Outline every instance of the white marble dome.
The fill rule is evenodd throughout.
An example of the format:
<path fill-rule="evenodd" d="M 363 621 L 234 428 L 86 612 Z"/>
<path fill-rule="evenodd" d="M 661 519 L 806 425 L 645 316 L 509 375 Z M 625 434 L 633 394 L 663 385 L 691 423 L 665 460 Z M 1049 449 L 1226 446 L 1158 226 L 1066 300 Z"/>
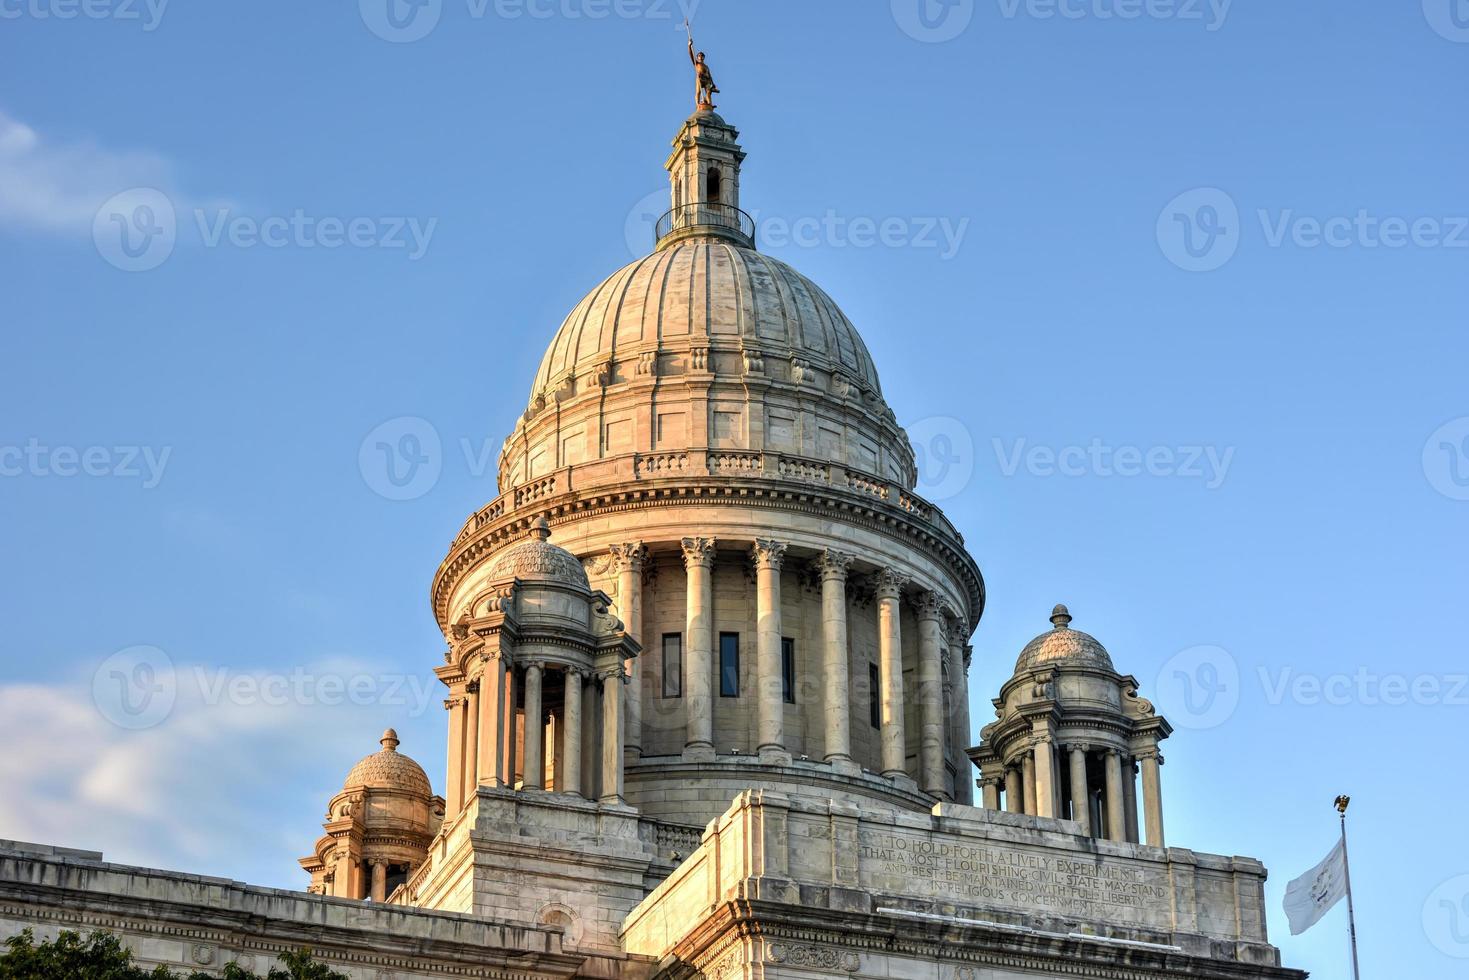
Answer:
<path fill-rule="evenodd" d="M 399 742 L 395 731 L 390 728 L 384 732 L 381 740 L 382 750 L 364 758 L 354 765 L 344 780 L 343 789 L 398 789 L 421 795 L 425 798 L 432 796 L 431 784 L 422 767 L 412 759 L 396 750 Z"/>
<path fill-rule="evenodd" d="M 549 541 L 550 529 L 543 516 L 533 524 L 525 539 L 500 553 L 490 565 L 486 578 L 490 581 L 513 578 L 526 582 L 551 582 L 589 589 L 588 578 L 582 563 L 571 553 Z"/>
<path fill-rule="evenodd" d="M 708 237 L 675 241 L 615 272 L 590 291 L 566 317 L 549 344 L 531 388 L 529 404 L 500 456 L 501 491 L 540 479 L 561 468 L 642 454 L 691 450 L 774 452 L 841 466 L 912 488 L 917 477 L 912 447 L 883 398 L 875 364 L 857 330 L 825 291 L 784 262 L 729 241 Z"/>

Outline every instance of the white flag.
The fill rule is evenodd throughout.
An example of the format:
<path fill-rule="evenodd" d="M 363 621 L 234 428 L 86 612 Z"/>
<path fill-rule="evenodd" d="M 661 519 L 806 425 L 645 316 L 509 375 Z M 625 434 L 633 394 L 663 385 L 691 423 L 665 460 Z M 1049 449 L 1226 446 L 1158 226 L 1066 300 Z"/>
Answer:
<path fill-rule="evenodd" d="M 1340 841 L 1318 866 L 1288 884 L 1283 906 L 1288 917 L 1292 935 L 1299 935 L 1314 925 L 1344 897 L 1346 892 L 1346 870 L 1344 844 Z"/>

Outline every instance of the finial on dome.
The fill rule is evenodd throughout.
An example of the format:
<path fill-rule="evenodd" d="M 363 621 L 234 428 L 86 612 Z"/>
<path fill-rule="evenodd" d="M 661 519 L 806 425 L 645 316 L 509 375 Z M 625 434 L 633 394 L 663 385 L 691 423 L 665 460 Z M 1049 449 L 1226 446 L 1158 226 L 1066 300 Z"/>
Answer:
<path fill-rule="evenodd" d="M 383 733 L 380 743 L 385 751 L 395 751 L 400 742 L 394 728 L 388 728 Z"/>
<path fill-rule="evenodd" d="M 1055 629 L 1060 629 L 1067 628 L 1072 619 L 1068 609 L 1064 604 L 1057 604 L 1053 609 L 1050 619 Z"/>
<path fill-rule="evenodd" d="M 550 525 L 544 515 L 538 517 L 531 527 L 527 536 L 542 541 L 548 540 L 551 535 Z"/>

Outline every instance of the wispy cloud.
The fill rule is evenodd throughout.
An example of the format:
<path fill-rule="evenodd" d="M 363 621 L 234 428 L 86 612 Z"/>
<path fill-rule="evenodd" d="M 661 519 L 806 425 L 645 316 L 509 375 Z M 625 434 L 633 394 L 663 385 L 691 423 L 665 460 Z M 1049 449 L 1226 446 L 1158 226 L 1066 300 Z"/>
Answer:
<path fill-rule="evenodd" d="M 434 677 L 401 674 L 349 658 L 331 658 L 281 672 L 196 665 L 167 665 L 168 711 L 148 728 L 134 729 L 115 723 L 119 718 L 90 675 L 53 683 L 0 684 L 0 786 L 0 837 L 102 850 L 110 860 L 304 887 L 305 879 L 296 880 L 294 858 L 309 851 L 319 831 L 320 816 L 351 762 L 372 752 L 381 729 L 428 711 Z"/>
<path fill-rule="evenodd" d="M 60 234 L 87 233 L 100 206 L 115 194 L 136 187 L 156 188 L 178 201 L 172 163 L 161 155 L 146 151 L 109 149 L 90 142 L 61 143 L 48 138 L 0 109 L 0 225 Z"/>

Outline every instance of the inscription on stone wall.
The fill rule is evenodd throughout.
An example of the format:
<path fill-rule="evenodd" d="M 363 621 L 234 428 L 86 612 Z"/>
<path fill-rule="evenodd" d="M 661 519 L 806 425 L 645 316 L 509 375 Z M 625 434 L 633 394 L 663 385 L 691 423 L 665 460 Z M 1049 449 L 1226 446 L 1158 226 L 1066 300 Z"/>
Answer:
<path fill-rule="evenodd" d="M 859 840 L 862 885 L 876 892 L 939 899 L 958 904 L 1006 907 L 1098 921 L 1168 927 L 1172 913 L 1167 874 L 1151 868 L 992 843 L 973 844 L 863 828 Z"/>

